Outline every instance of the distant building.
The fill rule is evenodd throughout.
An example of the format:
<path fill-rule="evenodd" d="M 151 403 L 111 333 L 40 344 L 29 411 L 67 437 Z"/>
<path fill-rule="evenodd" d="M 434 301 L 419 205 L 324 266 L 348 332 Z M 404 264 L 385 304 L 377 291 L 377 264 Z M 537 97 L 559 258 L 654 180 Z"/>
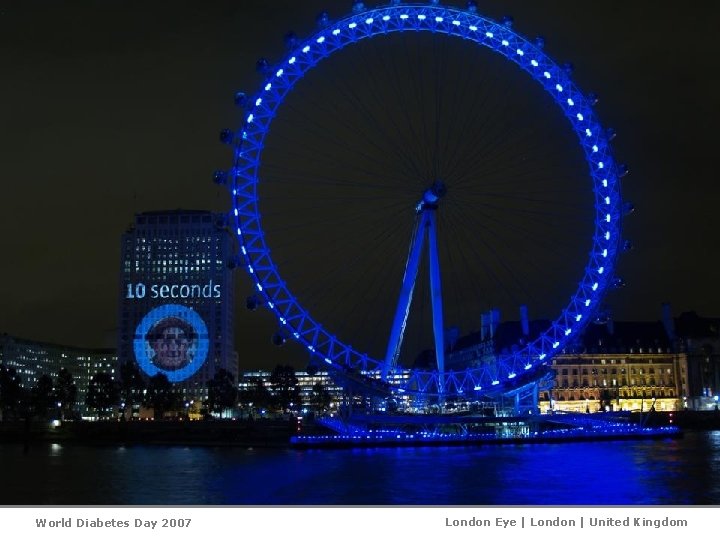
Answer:
<path fill-rule="evenodd" d="M 552 360 L 554 388 L 541 390 L 539 404 L 543 412 L 549 409 L 578 411 L 617 410 L 676 410 L 685 408 L 700 409 L 715 408 L 720 397 L 720 319 L 700 317 L 691 311 L 673 319 L 668 305 L 664 305 L 662 320 L 631 322 L 607 320 L 600 324 L 590 324 L 576 340 Z M 520 321 L 500 321 L 499 312 L 483 314 L 480 331 L 453 340 L 446 355 L 446 364 L 449 369 L 458 370 L 493 362 L 497 355 L 506 354 L 522 347 L 549 326 L 549 321 L 527 319 L 527 311 L 522 311 Z"/>
<path fill-rule="evenodd" d="M 449 349 L 446 355 L 446 368 L 456 370 L 471 367 L 478 367 L 487 362 L 494 362 L 496 355 L 510 353 L 522 347 L 549 327 L 551 321 L 543 320 L 528 320 L 526 310 L 521 310 L 522 317 L 520 321 L 507 321 L 501 322 L 499 310 L 494 310 L 482 315 L 480 331 L 458 338 L 449 343 Z"/>
<path fill-rule="evenodd" d="M 90 349 L 26 340 L 3 334 L 0 338 L 0 364 L 15 369 L 20 378 L 22 387 L 29 389 L 35 386 L 42 375 L 48 375 L 55 381 L 61 368 L 67 369 L 73 377 L 77 390 L 77 396 L 72 408 L 79 414 L 84 415 L 86 411 L 86 398 L 90 380 L 98 373 L 105 372 L 116 378 L 117 355 L 115 349 Z"/>
<path fill-rule="evenodd" d="M 669 310 L 666 319 L 672 321 L 667 326 L 669 332 L 677 343 L 677 348 L 687 356 L 687 381 L 689 390 L 687 396 L 687 407 L 694 409 L 713 409 L 717 406 L 720 392 L 720 319 L 703 317 L 694 312 L 682 313 L 678 318 L 669 318 Z M 668 311 L 670 306 L 665 306 Z"/>
<path fill-rule="evenodd" d="M 552 365 L 555 375 L 555 388 L 540 395 L 540 405 L 542 409 L 568 410 L 580 412 L 606 410 L 648 411 L 652 406 L 657 410 L 678 410 L 684 407 L 684 399 L 690 392 L 687 380 L 687 355 L 677 350 L 661 322 L 633 322 L 609 321 L 604 324 L 591 324 L 573 345 L 553 358 Z"/>
<path fill-rule="evenodd" d="M 233 273 L 228 267 L 233 257 L 232 240 L 227 230 L 227 216 L 206 211 L 174 210 L 138 214 L 132 227 L 122 235 L 120 276 L 118 354 L 120 363 L 135 362 L 148 378 L 163 372 L 186 399 L 205 399 L 208 383 L 219 369 L 227 369 L 237 380 L 238 364 L 234 346 L 234 298 Z"/>
<path fill-rule="evenodd" d="M 333 406 L 337 406 L 342 400 L 343 394 L 343 390 L 333 379 L 328 372 L 322 371 L 312 374 L 302 371 L 296 371 L 295 375 L 298 381 L 297 386 L 301 400 L 301 404 L 307 405 L 313 401 L 313 388 L 316 384 L 320 384 L 329 393 Z M 270 395 L 275 395 L 270 380 L 272 375 L 272 371 L 260 370 L 246 371 L 241 374 L 238 386 L 240 392 L 252 392 L 257 387 L 258 383 L 267 388 Z"/>

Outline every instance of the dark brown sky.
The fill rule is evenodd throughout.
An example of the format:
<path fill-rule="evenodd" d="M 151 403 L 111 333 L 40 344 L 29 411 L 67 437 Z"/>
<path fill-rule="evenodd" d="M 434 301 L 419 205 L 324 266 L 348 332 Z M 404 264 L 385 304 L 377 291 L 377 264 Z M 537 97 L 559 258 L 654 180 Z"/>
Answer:
<path fill-rule="evenodd" d="M 316 13 L 327 8 L 334 17 L 348 10 L 350 1 L 108 1 L 47 2 L 10 0 L 0 5 L 0 219 L 2 264 L 0 272 L 0 331 L 23 337 L 83 346 L 113 345 L 116 324 L 119 239 L 137 211 L 179 208 L 230 210 L 226 194 L 209 180 L 214 169 L 229 166 L 229 153 L 216 140 L 220 128 L 236 126 L 240 118 L 231 98 L 237 89 L 253 91 L 260 81 L 254 69 L 257 58 L 281 59 L 284 34 L 291 29 L 304 36 L 313 30 Z M 618 160 L 631 166 L 622 192 L 638 209 L 626 222 L 625 234 L 637 247 L 621 261 L 619 271 L 629 286 L 608 298 L 617 319 L 658 318 L 660 302 L 671 302 L 675 312 L 694 309 L 705 315 L 720 315 L 717 233 L 720 228 L 717 141 L 719 78 L 715 63 L 720 50 L 713 36 L 720 9 L 644 1 L 507 1 L 479 1 L 480 12 L 494 18 L 510 13 L 520 34 L 546 36 L 548 52 L 559 61 L 572 61 L 580 88 L 600 94 L 598 112 L 603 125 L 615 127 L 620 134 L 613 144 Z M 254 357 L 278 355 L 268 344 L 275 325 L 268 314 L 237 309 L 237 343 L 247 344 Z M 240 299 L 251 290 L 246 274 L 237 274 Z"/>

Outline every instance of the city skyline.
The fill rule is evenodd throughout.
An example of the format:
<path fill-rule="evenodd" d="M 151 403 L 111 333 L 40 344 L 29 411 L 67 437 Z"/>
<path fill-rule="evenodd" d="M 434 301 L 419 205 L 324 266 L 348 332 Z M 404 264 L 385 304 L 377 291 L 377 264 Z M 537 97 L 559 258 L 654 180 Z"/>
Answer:
<path fill-rule="evenodd" d="M 31 3 L 4 8 L 0 16 L 9 84 L 2 89 L 8 128 L 1 136 L 8 157 L 0 167 L 6 188 L 2 225 L 5 231 L 3 252 L 9 264 L 3 270 L 0 331 L 30 339 L 84 346 L 114 346 L 117 323 L 117 295 L 120 237 L 139 212 L 180 208 L 230 212 L 230 201 L 225 189 L 211 183 L 212 170 L 230 166 L 229 152 L 216 139 L 221 128 L 237 128 L 241 118 L 231 99 L 237 90 L 253 92 L 261 80 L 254 70 L 257 58 L 281 59 L 283 35 L 291 29 L 304 36 L 313 30 L 315 17 L 322 9 L 331 9 L 331 17 L 348 12 L 351 6 L 314 2 L 274 9 L 258 2 L 219 2 L 199 7 L 186 3 L 128 4 L 110 9 L 96 2 L 38 8 Z M 589 12 L 572 2 L 559 2 L 550 10 L 517 1 L 502 6 L 480 1 L 479 12 L 494 18 L 513 14 L 518 31 L 528 36 L 543 34 L 553 57 L 574 62 L 580 88 L 600 94 L 598 110 L 602 125 L 618 129 L 614 147 L 618 161 L 629 163 L 631 172 L 624 182 L 623 196 L 639 210 L 626 221 L 626 236 L 636 248 L 620 260 L 618 271 L 628 286 L 607 301 L 620 320 L 661 319 L 660 302 L 670 302 L 675 314 L 692 309 L 707 317 L 719 314 L 720 294 L 713 285 L 716 255 L 708 245 L 720 219 L 714 214 L 718 188 L 713 183 L 712 127 L 718 112 L 710 107 L 718 86 L 717 76 L 702 71 L 713 50 L 708 12 L 677 13 L 668 8 L 607 2 Z M 243 305 L 252 285 L 246 274 L 236 276 L 236 341 L 242 366 L 248 354 L 272 358 L 267 364 L 296 362 L 303 355 L 274 349 L 269 343 L 276 323 L 268 311 L 248 312 Z"/>

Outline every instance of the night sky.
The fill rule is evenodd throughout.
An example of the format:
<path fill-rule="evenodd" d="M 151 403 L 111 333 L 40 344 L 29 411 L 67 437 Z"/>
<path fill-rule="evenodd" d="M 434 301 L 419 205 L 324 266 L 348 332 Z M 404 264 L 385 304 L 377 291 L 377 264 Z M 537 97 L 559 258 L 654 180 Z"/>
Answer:
<path fill-rule="evenodd" d="M 46 2 L 7 0 L 0 7 L 0 153 L 2 256 L 0 287 L 0 331 L 28 339 L 91 347 L 115 346 L 120 238 L 138 212 L 180 208 L 230 211 L 228 193 L 211 182 L 212 171 L 231 166 L 231 152 L 217 141 L 220 129 L 239 126 L 240 114 L 232 99 L 238 89 L 253 93 L 262 80 L 254 69 L 257 58 L 280 60 L 284 53 L 283 37 L 290 29 L 305 37 L 314 30 L 316 15 L 325 8 L 333 18 L 349 11 L 350 1 L 106 1 Z M 515 18 L 515 30 L 526 36 L 545 35 L 548 53 L 559 62 L 572 61 L 580 89 L 600 95 L 596 109 L 602 124 L 618 131 L 613 146 L 617 160 L 631 168 L 623 184 L 623 196 L 638 209 L 625 221 L 624 235 L 636 248 L 621 258 L 618 271 L 628 285 L 606 299 L 617 320 L 659 319 L 661 302 L 671 302 L 675 314 L 693 309 L 705 316 L 720 316 L 717 233 L 720 228 L 717 137 L 720 87 L 715 59 L 720 52 L 715 35 L 720 6 L 691 7 L 650 2 L 554 0 L 546 1 L 478 1 L 480 13 L 498 19 L 507 13 Z M 236 328 L 242 368 L 286 362 L 302 365 L 306 357 L 294 348 L 275 349 L 269 343 L 276 324 L 268 311 L 247 312 L 243 304 L 252 287 L 247 275 L 238 271 Z M 275 140 L 274 153 L 284 148 Z"/>

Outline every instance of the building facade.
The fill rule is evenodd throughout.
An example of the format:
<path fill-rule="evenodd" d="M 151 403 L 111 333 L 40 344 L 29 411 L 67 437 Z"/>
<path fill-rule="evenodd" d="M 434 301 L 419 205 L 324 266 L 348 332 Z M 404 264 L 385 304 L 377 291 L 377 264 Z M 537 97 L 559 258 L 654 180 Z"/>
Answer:
<path fill-rule="evenodd" d="M 606 320 L 601 324 L 591 323 L 573 344 L 552 359 L 554 386 L 550 389 L 543 389 L 538 397 L 541 412 L 564 410 L 578 412 L 614 410 L 639 411 L 657 410 L 706 409 L 717 407 L 720 390 L 720 319 L 702 318 L 691 312 L 672 318 L 668 305 L 663 305 L 662 320 L 629 322 Z M 483 325 L 479 332 L 462 337 L 452 344 L 446 357 L 448 366 L 453 369 L 462 369 L 493 361 L 495 355 L 508 353 L 542 331 L 550 321 L 500 321 L 499 314 L 493 312 L 483 317 Z"/>
<path fill-rule="evenodd" d="M 579 412 L 614 411 L 647 411 L 651 408 L 662 411 L 674 411 L 684 407 L 687 385 L 682 382 L 686 380 L 687 362 L 686 355 L 662 351 L 643 354 L 609 353 L 572 355 L 562 354 L 553 358 L 553 369 L 555 376 L 555 385 L 552 390 L 543 392 L 538 403 L 543 411 L 556 410 Z"/>
<path fill-rule="evenodd" d="M 720 319 L 716 318 L 701 317 L 696 312 L 686 312 L 675 318 L 666 317 L 668 332 L 673 337 L 677 344 L 677 348 L 684 353 L 687 359 L 687 379 L 689 391 L 686 395 L 685 406 L 697 410 L 716 409 L 720 395 Z"/>
<path fill-rule="evenodd" d="M 71 408 L 80 415 L 86 415 L 86 399 L 90 380 L 98 373 L 108 373 L 114 380 L 117 376 L 117 355 L 115 349 L 89 349 L 34 341 L 18 338 L 5 334 L 0 337 L 0 364 L 15 370 L 19 377 L 23 388 L 30 389 L 36 386 L 40 377 L 44 375 L 50 376 L 54 381 L 63 367 L 72 375 L 77 391 L 76 401 Z"/>
<path fill-rule="evenodd" d="M 233 259 L 232 238 L 227 232 L 227 216 L 206 211 L 177 210 L 136 214 L 134 224 L 122 235 L 119 299 L 118 357 L 120 363 L 135 362 L 147 378 L 163 373 L 182 395 L 184 399 L 202 400 L 207 397 L 208 384 L 218 370 L 225 369 L 237 380 L 238 364 L 234 346 L 234 298 L 233 275 L 228 263 Z"/>
<path fill-rule="evenodd" d="M 311 374 L 305 371 L 295 371 L 295 376 L 297 379 L 297 388 L 300 399 L 300 403 L 296 404 L 299 408 L 306 408 L 314 401 L 314 387 L 319 384 L 329 395 L 332 408 L 335 408 L 343 400 L 343 388 L 337 384 L 327 371 L 320 371 Z M 265 370 L 254 370 L 241 373 L 238 385 L 240 393 L 249 393 L 260 384 L 266 388 L 270 396 L 274 396 L 275 391 L 271 383 L 272 372 Z"/>
<path fill-rule="evenodd" d="M 579 412 L 587 412 L 619 410 L 632 411 L 647 411 L 651 408 L 667 411 L 678 410 L 684 406 L 683 398 L 690 393 L 687 376 L 687 356 L 678 350 L 661 322 L 622 322 L 608 321 L 603 324 L 591 324 L 572 346 L 553 358 L 552 366 L 555 376 L 555 388 L 540 395 L 540 407 L 546 410 L 563 410 Z"/>

